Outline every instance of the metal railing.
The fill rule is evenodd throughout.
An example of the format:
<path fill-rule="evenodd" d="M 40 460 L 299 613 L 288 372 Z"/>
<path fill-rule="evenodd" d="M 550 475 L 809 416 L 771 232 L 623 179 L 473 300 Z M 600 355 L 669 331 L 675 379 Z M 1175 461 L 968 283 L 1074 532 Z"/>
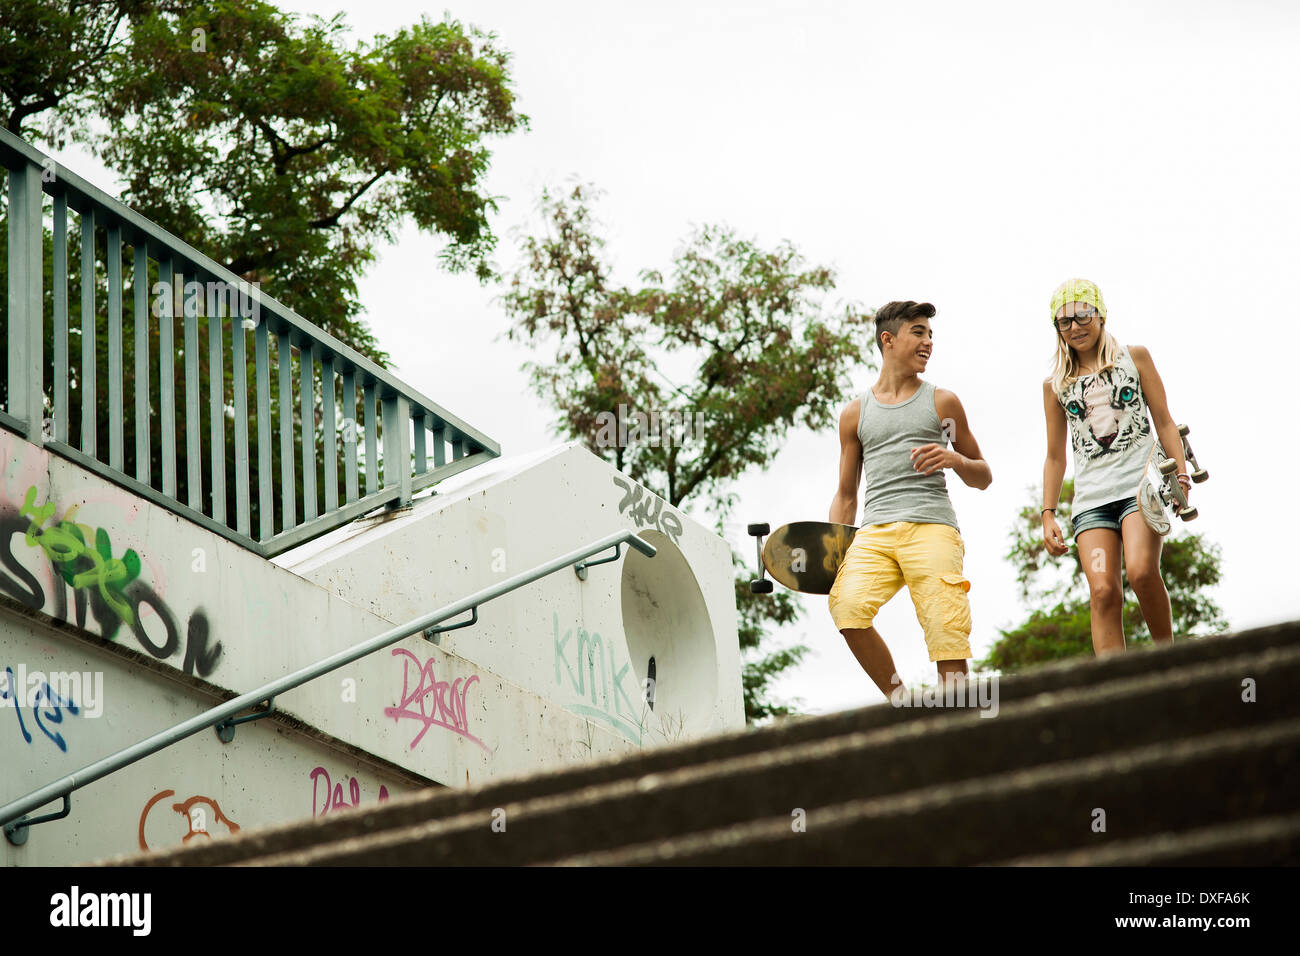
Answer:
<path fill-rule="evenodd" d="M 501 454 L 498 444 L 242 278 L 72 173 L 8 131 L 0 129 L 0 161 L 8 171 L 6 335 L 0 335 L 3 402 L 0 425 L 268 558 L 381 506 L 406 504 L 419 490 Z M 53 239 L 49 258 L 52 280 L 47 311 L 44 283 L 47 204 Z M 80 326 L 70 328 L 70 286 L 78 293 Z M 255 457 L 250 459 L 250 433 L 255 430 Z"/>
<path fill-rule="evenodd" d="M 567 566 L 573 566 L 581 579 L 586 580 L 585 570 L 603 562 L 588 562 L 584 559 L 613 547 L 617 559 L 623 542 L 651 558 L 657 549 L 633 532 L 626 530 L 612 534 L 395 628 L 235 698 L 83 768 L 0 807 L 0 822 L 11 842 L 23 843 L 27 827 L 67 816 L 70 811 L 70 796 L 74 791 L 203 730 L 231 722 L 239 711 L 263 702 L 273 703 L 277 696 L 416 633 L 430 631 L 437 624 L 471 609 L 476 613 L 478 606 Z M 61 811 L 31 820 L 19 821 L 26 814 L 59 797 L 65 801 Z"/>

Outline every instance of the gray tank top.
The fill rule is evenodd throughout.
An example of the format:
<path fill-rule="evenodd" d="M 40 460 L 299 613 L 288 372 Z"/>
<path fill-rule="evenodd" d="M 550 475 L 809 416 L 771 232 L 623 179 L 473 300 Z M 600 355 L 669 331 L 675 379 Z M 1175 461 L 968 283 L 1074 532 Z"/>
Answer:
<path fill-rule="evenodd" d="M 935 405 L 933 384 L 923 381 L 916 393 L 904 402 L 887 406 L 878 402 L 870 389 L 861 396 L 858 434 L 863 451 L 864 502 L 860 526 L 902 521 L 946 524 L 960 530 L 948 495 L 943 469 L 926 477 L 912 467 L 910 455 L 913 448 L 930 443 L 948 446 Z"/>

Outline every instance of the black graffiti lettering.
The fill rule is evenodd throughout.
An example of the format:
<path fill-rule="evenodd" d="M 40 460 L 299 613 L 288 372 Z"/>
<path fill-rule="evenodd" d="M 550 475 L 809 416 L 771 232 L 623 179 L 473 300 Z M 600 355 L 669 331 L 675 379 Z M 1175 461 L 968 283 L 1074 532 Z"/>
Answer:
<path fill-rule="evenodd" d="M 192 675 L 196 673 L 201 677 L 207 677 L 214 669 L 222 654 L 222 645 L 219 641 L 210 649 L 208 648 L 209 624 L 205 613 L 200 609 L 196 609 L 191 616 L 188 627 L 186 650 L 183 667 L 184 673 Z"/>
<path fill-rule="evenodd" d="M 86 629 L 88 612 L 99 625 L 103 640 L 112 640 L 123 623 L 123 608 L 113 608 L 98 587 L 76 587 L 71 584 L 77 575 L 98 568 L 93 557 L 81 555 L 54 566 L 53 618 L 68 621 L 69 603 L 66 590 L 71 588 L 73 617 L 77 628 Z M 180 650 L 181 635 L 176 617 L 162 598 L 147 584 L 136 578 L 119 591 L 130 610 L 129 628 L 142 648 L 158 660 L 168 660 Z M 13 550 L 14 537 L 21 534 L 25 540 L 33 526 L 29 517 L 6 505 L 0 508 L 0 592 L 32 610 L 40 612 L 48 601 L 42 583 L 18 559 Z M 189 616 L 182 669 L 187 674 L 208 677 L 222 658 L 223 646 L 219 641 L 211 645 L 210 622 L 203 609 L 197 609 Z M 147 632 L 139 612 L 142 604 L 152 608 L 165 631 L 161 643 Z"/>
<path fill-rule="evenodd" d="M 179 650 L 179 630 L 174 617 L 166 605 L 149 586 L 138 580 L 128 586 L 125 592 L 134 612 L 133 633 L 142 647 L 157 659 L 167 659 Z M 159 646 L 145 631 L 139 609 L 141 605 L 149 605 L 163 623 L 167 640 Z"/>
<path fill-rule="evenodd" d="M 0 563 L 9 574 L 0 574 L 0 589 L 30 609 L 39 611 L 45 604 L 45 596 L 39 581 L 19 562 L 12 552 L 12 541 L 15 534 L 25 535 L 29 524 L 28 520 L 6 508 L 0 515 Z"/>

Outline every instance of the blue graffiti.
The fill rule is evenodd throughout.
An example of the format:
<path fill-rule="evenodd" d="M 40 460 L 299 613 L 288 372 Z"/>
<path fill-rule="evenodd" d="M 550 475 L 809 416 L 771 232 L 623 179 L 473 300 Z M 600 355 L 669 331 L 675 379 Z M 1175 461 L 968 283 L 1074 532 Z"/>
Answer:
<path fill-rule="evenodd" d="M 54 724 L 62 724 L 64 708 L 71 715 L 79 715 L 80 710 L 70 697 L 66 699 L 52 689 L 48 681 L 42 678 L 29 704 L 36 727 L 63 751 L 67 752 L 67 744 L 62 734 L 53 732 L 45 725 L 45 721 Z M 6 679 L 4 688 L 0 692 L 0 707 L 14 706 L 21 734 L 29 745 L 33 743 L 33 737 L 27 728 L 22 715 L 23 699 L 23 689 L 16 681 L 12 667 L 5 666 Z"/>

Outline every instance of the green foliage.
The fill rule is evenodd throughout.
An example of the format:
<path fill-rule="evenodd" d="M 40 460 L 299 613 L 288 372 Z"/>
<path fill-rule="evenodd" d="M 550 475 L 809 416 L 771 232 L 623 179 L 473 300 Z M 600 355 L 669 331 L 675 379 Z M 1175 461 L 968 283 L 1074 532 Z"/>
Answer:
<path fill-rule="evenodd" d="M 577 186 L 565 196 L 542 193 L 546 233 L 523 240 L 524 260 L 502 302 L 513 323 L 507 334 L 513 339 L 557 341 L 554 360 L 527 363 L 534 390 L 560 412 L 557 434 L 574 439 L 674 505 L 700 504 L 722 519 L 736 504 L 729 483 L 754 465 L 766 468 L 795 424 L 821 429 L 832 424 L 848 387 L 848 371 L 869 353 L 869 316 L 850 305 L 826 312 L 820 300 L 835 288 L 832 270 L 808 265 L 789 242 L 769 251 L 721 226 L 697 228 L 674 259 L 670 275 L 647 269 L 633 287 L 615 283 L 591 214 L 591 187 Z M 741 644 L 748 654 L 744 678 L 748 720 L 794 712 L 787 706 L 763 700 L 770 682 L 807 652 L 802 645 L 756 658 L 765 625 L 790 623 L 798 612 L 789 594 L 757 597 L 748 592 L 749 571 L 737 558 L 736 588 Z M 613 439 L 621 404 L 630 413 L 670 415 L 704 423 L 703 433 L 668 442 L 630 433 L 626 442 Z M 691 369 L 689 381 L 670 381 L 666 368 Z"/>
<path fill-rule="evenodd" d="M 526 126 L 527 118 L 515 112 L 506 54 L 490 35 L 449 20 L 419 24 L 352 46 L 341 17 L 300 19 L 259 0 L 215 0 L 209 3 L 60 3 L 55 0 L 17 0 L 0 21 L 0 89 L 14 132 L 42 110 L 51 110 L 46 139 L 83 138 L 125 180 L 127 203 L 381 365 L 389 360 L 358 315 L 357 280 L 374 258 L 375 245 L 392 241 L 404 221 L 449 238 L 441 259 L 450 270 L 471 269 L 484 281 L 493 275 L 490 258 L 495 242 L 488 220 L 496 205 L 483 186 L 491 155 L 483 142 Z M 82 120 L 92 113 L 108 123 L 112 132 L 88 130 Z M 75 53 L 53 49 L 71 39 L 90 46 Z"/>
<path fill-rule="evenodd" d="M 1032 502 L 1021 509 L 1010 533 L 1011 545 L 1005 557 L 1015 566 L 1022 602 L 1032 608 L 1029 618 L 1015 628 L 1000 631 L 1001 636 L 978 666 L 1009 673 L 1047 661 L 1092 654 L 1089 595 L 1086 578 L 1073 536 L 1069 537 L 1069 553 L 1058 558 L 1047 553 L 1043 539 L 1038 489 L 1031 489 Z M 1170 598 L 1174 636 L 1178 637 L 1220 632 L 1228 627 L 1221 610 L 1208 593 L 1220 580 L 1221 548 L 1201 535 L 1183 532 L 1165 537 L 1161 557 L 1161 572 Z M 1149 643 L 1149 631 L 1125 572 L 1121 575 L 1124 597 L 1122 617 L 1127 644 Z M 1068 529 L 1074 490 L 1072 479 L 1063 483 L 1057 514 L 1062 530 Z"/>
<path fill-rule="evenodd" d="M 745 660 L 742 677 L 746 718 L 750 723 L 771 718 L 795 715 L 802 701 L 797 699 L 787 704 L 770 700 L 770 686 L 785 670 L 798 664 L 808 652 L 807 645 L 796 645 L 763 654 L 761 645 L 768 627 L 788 624 L 797 620 L 799 609 L 790 591 L 776 591 L 769 595 L 757 595 L 749 590 L 749 581 L 753 576 L 753 569 L 733 551 L 733 564 L 736 570 L 735 591 L 739 645 Z"/>
<path fill-rule="evenodd" d="M 65 146 L 72 131 L 83 128 L 86 119 L 96 106 L 88 90 L 106 77 L 109 57 L 121 51 L 128 39 L 125 24 L 156 11 L 180 7 L 180 2 L 159 3 L 152 0 L 6 0 L 0 7 L 0 123 L 12 133 L 29 138 L 37 135 L 59 148 Z M 47 127 L 39 131 L 34 120 L 45 112 Z"/>

